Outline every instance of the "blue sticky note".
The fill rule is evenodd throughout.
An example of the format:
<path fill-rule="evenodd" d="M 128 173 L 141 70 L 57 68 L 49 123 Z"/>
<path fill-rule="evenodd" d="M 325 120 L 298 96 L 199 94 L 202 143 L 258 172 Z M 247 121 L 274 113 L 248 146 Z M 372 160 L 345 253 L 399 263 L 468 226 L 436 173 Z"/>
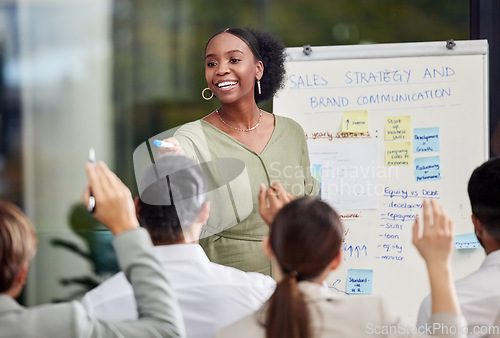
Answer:
<path fill-rule="evenodd" d="M 351 294 L 372 294 L 373 286 L 373 270 L 369 269 L 348 269 L 347 274 L 346 289 L 346 293 Z"/>
<path fill-rule="evenodd" d="M 415 168 L 415 179 L 417 182 L 424 181 L 441 180 L 440 160 L 440 156 L 434 156 L 432 157 L 427 157 L 415 158 L 414 162 Z"/>
<path fill-rule="evenodd" d="M 322 171 L 323 167 L 322 164 L 312 164 L 311 169 L 312 176 L 320 182 L 322 182 Z"/>
<path fill-rule="evenodd" d="M 414 153 L 423 152 L 434 152 L 440 150 L 440 136 L 439 127 L 430 127 L 426 128 L 414 128 Z"/>
<path fill-rule="evenodd" d="M 481 246 L 475 234 L 476 233 L 465 233 L 467 234 L 456 235 L 455 238 L 455 248 L 458 249 L 467 249 L 480 248 Z"/>
<path fill-rule="evenodd" d="M 323 168 L 322 164 L 312 164 L 311 169 L 312 175 L 319 183 L 320 192 L 322 187 L 323 173 L 322 168 Z"/>

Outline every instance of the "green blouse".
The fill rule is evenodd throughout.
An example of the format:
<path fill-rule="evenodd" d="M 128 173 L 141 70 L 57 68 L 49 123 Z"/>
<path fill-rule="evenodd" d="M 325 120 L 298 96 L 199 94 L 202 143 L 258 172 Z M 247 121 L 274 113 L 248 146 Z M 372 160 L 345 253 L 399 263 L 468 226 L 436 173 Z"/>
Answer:
<path fill-rule="evenodd" d="M 280 182 L 287 191 L 298 197 L 306 195 L 315 196 L 319 193 L 319 184 L 311 175 L 308 150 L 303 130 L 300 125 L 291 119 L 275 115 L 275 128 L 269 142 L 260 154 L 246 146 L 204 120 L 200 120 L 185 124 L 177 130 L 174 136 L 180 143 L 186 154 L 196 160 L 203 168 L 208 184 L 207 194 L 211 209 L 208 223 L 204 226 L 199 242 L 212 262 L 234 267 L 246 271 L 252 271 L 271 274 L 270 260 L 264 255 L 261 242 L 264 236 L 268 234 L 268 228 L 260 216 L 258 208 L 258 198 L 260 182 L 268 186 L 275 182 Z"/>

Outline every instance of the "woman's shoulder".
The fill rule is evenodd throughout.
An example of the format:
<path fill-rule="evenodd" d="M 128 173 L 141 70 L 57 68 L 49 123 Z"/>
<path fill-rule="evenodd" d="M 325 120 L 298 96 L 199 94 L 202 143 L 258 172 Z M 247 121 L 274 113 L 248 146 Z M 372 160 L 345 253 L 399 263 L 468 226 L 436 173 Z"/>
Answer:
<path fill-rule="evenodd" d="M 198 161 L 199 162 L 204 161 L 208 161 L 210 157 L 209 154 L 208 145 L 204 128 L 202 120 L 198 120 L 189 122 L 181 126 L 174 132 L 173 137 L 178 141 L 186 155 Z"/>
<path fill-rule="evenodd" d="M 247 337 L 250 338 L 256 338 L 265 337 L 265 332 L 263 326 L 259 322 L 259 318 L 261 314 L 262 308 L 255 312 L 240 319 L 226 327 L 217 332 L 215 336 L 217 338 L 232 338 L 236 336 L 243 338 Z"/>
<path fill-rule="evenodd" d="M 274 114 L 275 117 L 278 122 L 282 123 L 297 126 L 301 127 L 300 126 L 300 124 L 299 124 L 294 120 L 291 118 L 285 116 L 279 115 Z"/>
<path fill-rule="evenodd" d="M 361 297 L 346 294 L 342 292 L 331 289 L 325 286 L 310 282 L 303 281 L 298 284 L 300 290 L 304 295 L 306 300 L 314 303 L 322 300 L 326 303 L 336 308 L 349 308 L 353 310 L 364 311 L 361 309 L 366 308 L 372 310 L 380 310 L 385 307 L 383 299 L 381 297 L 374 295 L 364 295 Z"/>
<path fill-rule="evenodd" d="M 194 120 L 196 121 L 189 122 L 182 125 L 175 131 L 174 136 L 175 137 L 179 136 L 180 135 L 184 136 L 193 135 L 197 135 L 202 129 L 202 120 Z"/>
<path fill-rule="evenodd" d="M 278 125 L 286 129 L 287 132 L 294 131 L 299 132 L 302 134 L 304 133 L 303 129 L 300 124 L 291 118 L 279 115 L 275 115 L 276 123 Z"/>

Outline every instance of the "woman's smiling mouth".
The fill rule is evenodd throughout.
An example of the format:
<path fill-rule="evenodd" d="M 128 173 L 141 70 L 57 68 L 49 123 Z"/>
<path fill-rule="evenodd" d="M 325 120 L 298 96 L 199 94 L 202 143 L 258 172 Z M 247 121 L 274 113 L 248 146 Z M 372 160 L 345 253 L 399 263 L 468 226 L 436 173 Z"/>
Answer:
<path fill-rule="evenodd" d="M 239 82 L 235 81 L 224 81 L 216 84 L 217 87 L 221 89 L 230 89 L 234 87 Z"/>

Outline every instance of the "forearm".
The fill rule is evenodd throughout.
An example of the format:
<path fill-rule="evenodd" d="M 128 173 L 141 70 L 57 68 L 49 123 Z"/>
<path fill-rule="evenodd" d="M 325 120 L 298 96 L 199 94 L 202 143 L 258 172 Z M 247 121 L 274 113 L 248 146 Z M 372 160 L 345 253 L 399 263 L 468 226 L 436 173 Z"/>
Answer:
<path fill-rule="evenodd" d="M 427 266 L 430 282 L 432 305 L 432 314 L 445 312 L 460 313 L 460 309 L 455 289 L 453 278 L 449 264 L 445 266 L 436 264 L 429 263 Z"/>

